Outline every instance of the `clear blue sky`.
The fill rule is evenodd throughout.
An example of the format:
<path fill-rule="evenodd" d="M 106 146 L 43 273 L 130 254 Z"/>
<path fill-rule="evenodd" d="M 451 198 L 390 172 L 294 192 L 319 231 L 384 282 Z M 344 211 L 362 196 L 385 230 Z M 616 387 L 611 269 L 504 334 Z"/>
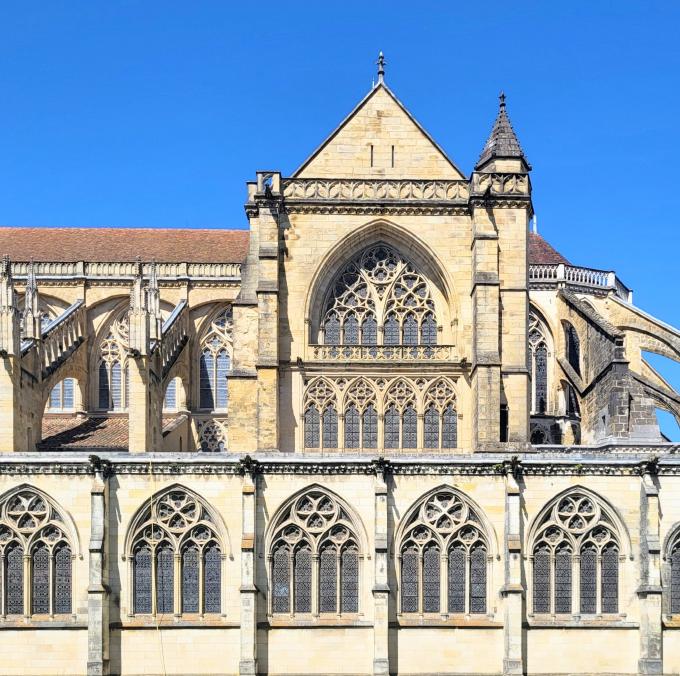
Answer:
<path fill-rule="evenodd" d="M 509 113 L 533 168 L 534 199 L 541 233 L 574 263 L 615 270 L 635 291 L 637 304 L 678 327 L 680 323 L 678 292 L 679 217 L 677 196 L 680 185 L 674 166 L 680 149 L 680 85 L 680 2 L 486 2 L 482 3 L 363 1 L 281 3 L 48 1 L 32 2 L 4 0 L 0 7 L 0 224 L 54 226 L 247 227 L 243 209 L 245 185 L 259 168 L 291 172 L 370 88 L 378 50 L 386 52 L 388 84 L 462 169 L 469 173 L 491 128 L 501 87 L 507 93 Z M 663 370 L 680 388 L 680 369 Z"/>

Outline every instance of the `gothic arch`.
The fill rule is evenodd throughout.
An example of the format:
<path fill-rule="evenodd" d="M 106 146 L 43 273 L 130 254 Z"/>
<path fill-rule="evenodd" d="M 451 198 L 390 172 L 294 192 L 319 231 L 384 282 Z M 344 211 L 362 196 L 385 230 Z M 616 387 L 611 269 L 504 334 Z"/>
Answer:
<path fill-rule="evenodd" d="M 611 524 L 617 533 L 619 542 L 624 554 L 632 560 L 633 556 L 630 536 L 627 526 L 615 507 L 607 500 L 597 493 L 580 485 L 574 485 L 563 490 L 549 500 L 533 519 L 527 533 L 525 541 L 525 558 L 529 556 L 541 530 L 544 526 L 551 511 L 562 499 L 576 495 L 586 497 L 596 504 L 599 511 Z"/>
<path fill-rule="evenodd" d="M 69 512 L 64 509 L 48 494 L 42 490 L 28 483 L 24 483 L 3 493 L 0 497 L 0 504 L 3 521 L 5 516 L 5 507 L 9 504 L 10 500 L 16 496 L 20 497 L 31 494 L 43 500 L 49 507 L 55 518 L 48 519 L 49 523 L 57 524 L 59 528 L 65 531 L 66 537 L 74 549 L 74 555 L 81 559 L 83 558 L 79 533 L 75 522 Z M 31 547 L 35 538 L 36 534 L 35 532 L 26 537 L 25 544 L 27 548 Z"/>
<path fill-rule="evenodd" d="M 428 280 L 435 290 L 435 307 L 438 314 L 438 324 L 443 327 L 442 343 L 456 343 L 456 337 L 450 323 L 459 315 L 458 302 L 453 290 L 453 285 L 445 267 L 431 248 L 411 232 L 401 226 L 386 220 L 381 219 L 364 224 L 349 234 L 332 248 L 320 261 L 310 283 L 305 302 L 305 321 L 308 327 L 307 340 L 312 343 L 316 342 L 323 305 L 329 288 L 344 266 L 353 258 L 371 246 L 382 244 L 397 251 L 414 265 Z"/>

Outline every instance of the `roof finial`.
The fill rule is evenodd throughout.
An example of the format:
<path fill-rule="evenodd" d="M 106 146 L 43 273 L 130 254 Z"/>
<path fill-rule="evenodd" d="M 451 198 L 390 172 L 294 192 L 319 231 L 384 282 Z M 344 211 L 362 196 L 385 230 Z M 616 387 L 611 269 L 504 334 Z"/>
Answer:
<path fill-rule="evenodd" d="M 384 56 L 382 51 L 380 51 L 377 63 L 378 67 L 378 82 L 379 84 L 384 82 L 384 78 L 385 70 L 384 68 L 385 62 Z"/>
<path fill-rule="evenodd" d="M 500 111 L 504 111 L 506 107 L 506 96 L 502 90 L 501 90 L 499 94 L 499 107 Z"/>

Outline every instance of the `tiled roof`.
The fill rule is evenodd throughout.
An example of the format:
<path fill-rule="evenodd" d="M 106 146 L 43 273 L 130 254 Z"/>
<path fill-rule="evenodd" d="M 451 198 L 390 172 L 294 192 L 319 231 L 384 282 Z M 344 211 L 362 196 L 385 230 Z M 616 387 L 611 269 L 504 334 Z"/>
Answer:
<path fill-rule="evenodd" d="M 476 167 L 477 169 L 486 162 L 494 157 L 505 158 L 521 158 L 528 163 L 506 112 L 505 95 L 501 93 L 499 111 L 491 132 L 478 161 Z"/>
<path fill-rule="evenodd" d="M 134 262 L 138 256 L 144 261 L 202 263 L 238 263 L 244 261 L 247 252 L 249 236 L 248 230 L 197 229 L 52 228 L 0 227 L 0 256 L 7 254 L 14 261 L 38 261 L 71 262 L 79 261 L 92 262 Z"/>
<path fill-rule="evenodd" d="M 46 415 L 43 420 L 43 439 L 38 448 L 42 451 L 53 451 L 98 449 L 117 450 L 128 450 L 128 420 L 126 416 L 103 417 L 92 417 L 84 418 L 72 416 L 66 416 Z"/>
<path fill-rule="evenodd" d="M 569 265 L 569 261 L 552 247 L 552 246 L 537 233 L 529 233 L 528 258 L 529 264 L 564 264 Z"/>

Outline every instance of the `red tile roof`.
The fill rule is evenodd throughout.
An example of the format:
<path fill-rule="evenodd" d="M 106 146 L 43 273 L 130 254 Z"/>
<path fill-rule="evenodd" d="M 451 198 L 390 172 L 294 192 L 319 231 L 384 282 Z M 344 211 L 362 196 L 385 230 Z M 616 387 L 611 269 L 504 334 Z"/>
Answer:
<path fill-rule="evenodd" d="M 92 417 L 84 418 L 72 416 L 66 416 L 46 415 L 43 420 L 43 439 L 38 446 L 38 450 L 45 451 L 86 450 L 91 449 L 128 450 L 128 421 L 127 416 L 104 417 Z"/>
<path fill-rule="evenodd" d="M 0 256 L 7 254 L 13 261 L 43 261 L 66 262 L 82 261 L 91 262 L 134 262 L 138 256 L 144 261 L 201 263 L 220 262 L 238 263 L 244 260 L 248 246 L 249 234 L 248 230 L 199 229 L 52 228 L 0 227 Z"/>
<path fill-rule="evenodd" d="M 569 264 L 568 260 L 558 252 L 545 240 L 538 233 L 529 233 L 528 259 L 530 264 Z"/>

